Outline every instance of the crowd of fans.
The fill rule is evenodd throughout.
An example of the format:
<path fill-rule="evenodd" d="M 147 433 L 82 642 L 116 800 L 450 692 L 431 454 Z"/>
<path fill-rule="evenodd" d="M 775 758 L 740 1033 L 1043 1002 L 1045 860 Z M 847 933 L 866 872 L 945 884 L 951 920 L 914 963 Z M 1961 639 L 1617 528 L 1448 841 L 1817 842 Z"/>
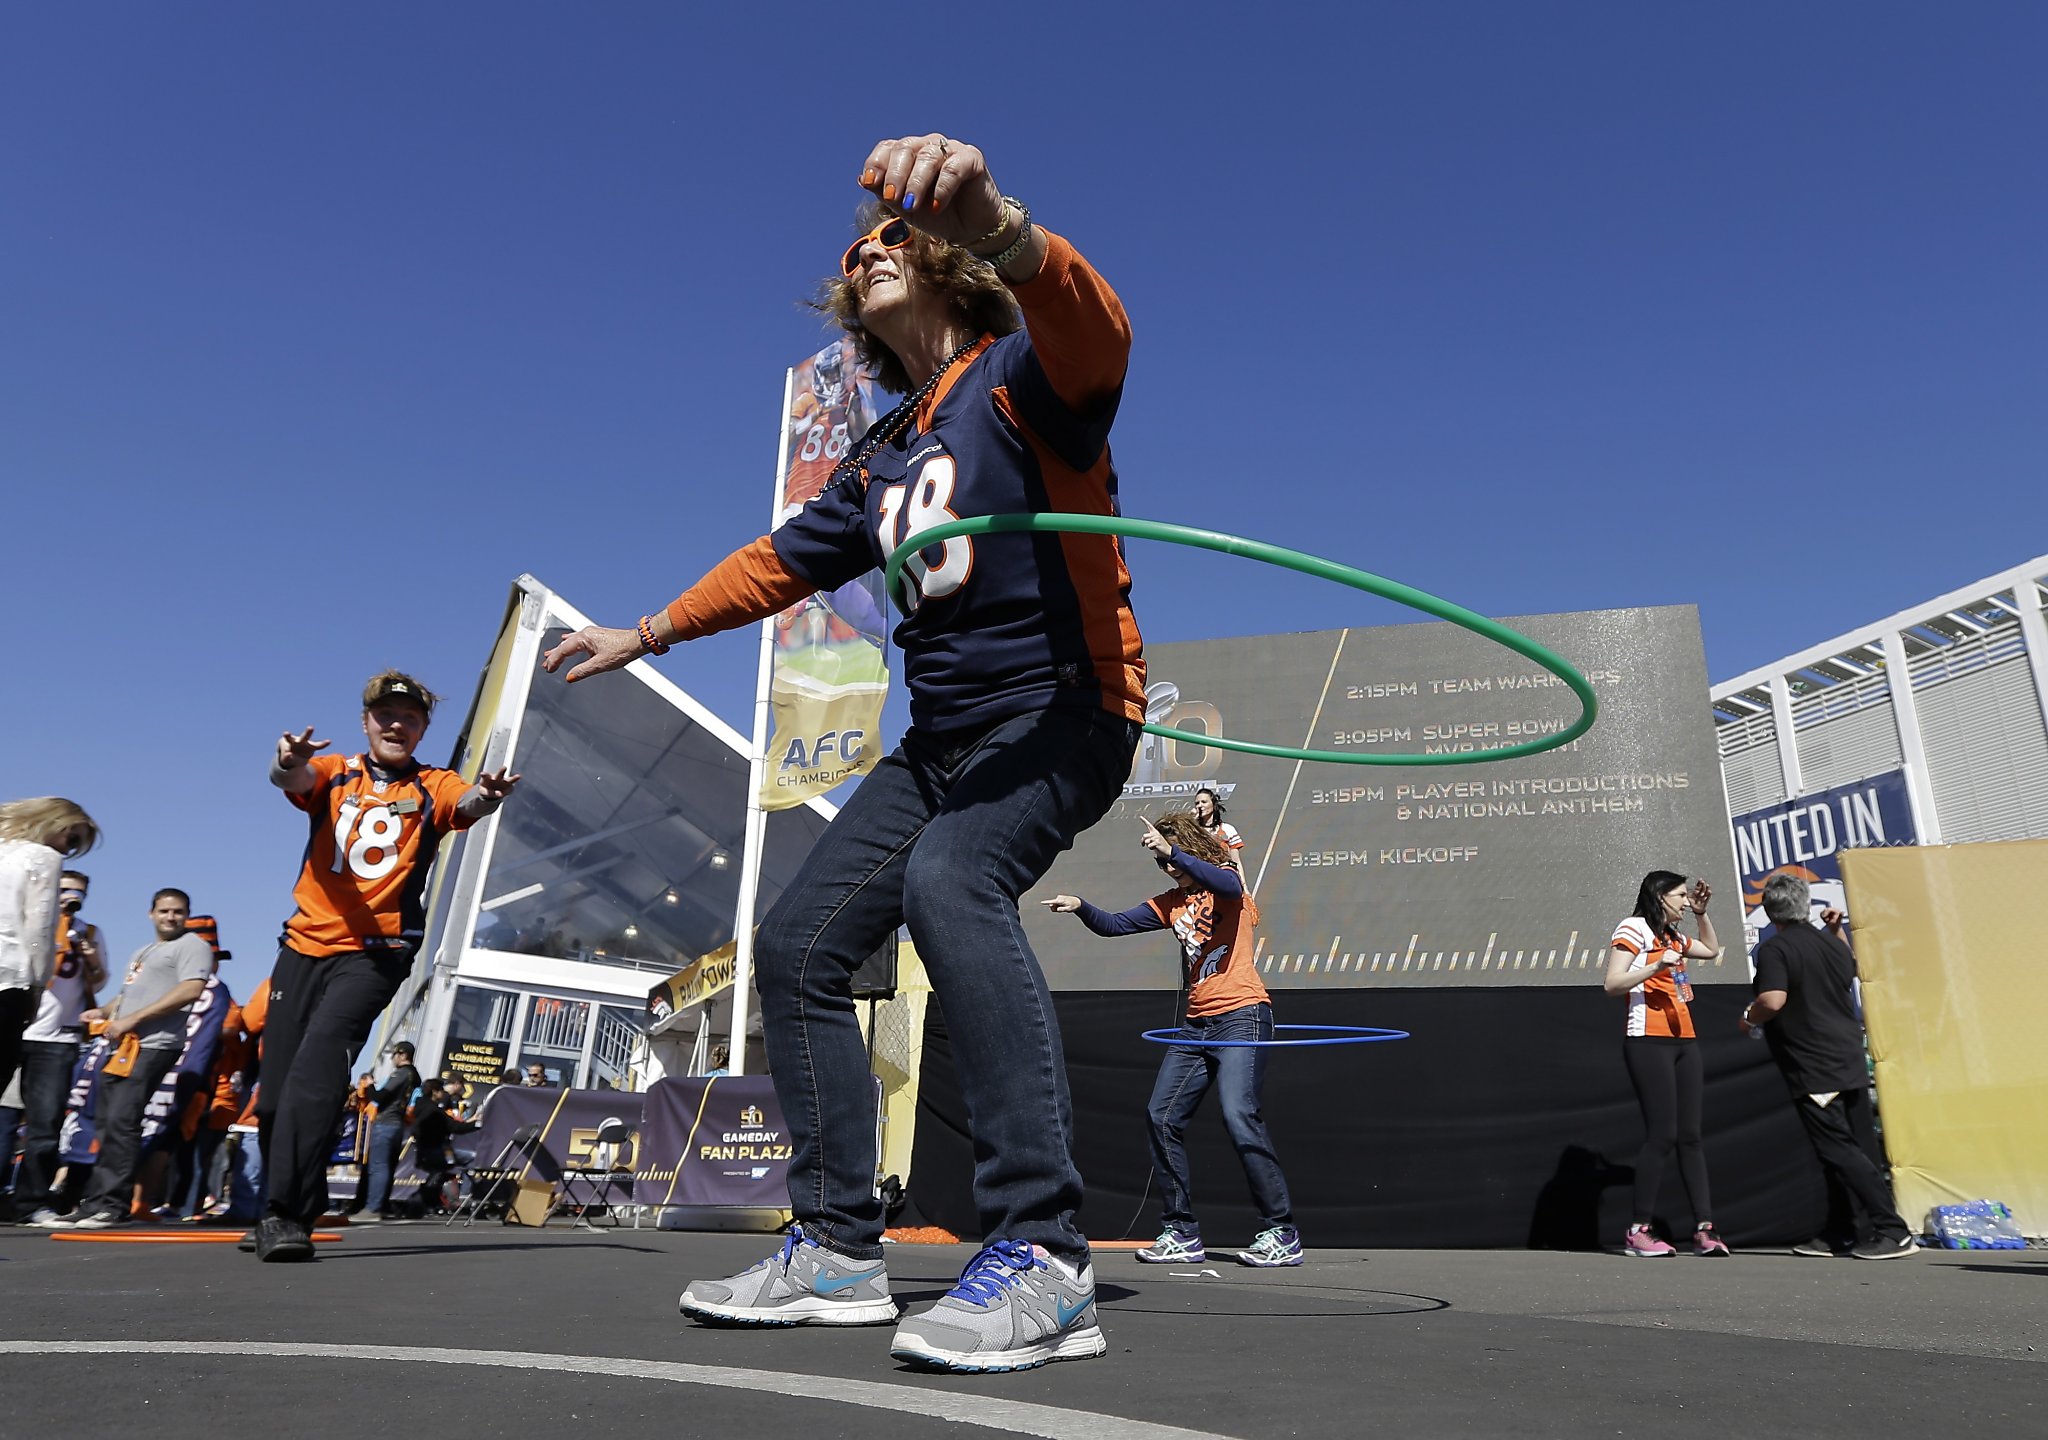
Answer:
<path fill-rule="evenodd" d="M 132 1223 L 252 1225 L 261 1216 L 264 1190 L 256 1111 L 271 980 L 260 980 L 240 1002 L 217 973 L 225 951 L 213 916 L 193 913 L 188 892 L 167 886 L 151 895 L 148 915 L 155 936 L 118 972 L 110 968 L 101 929 L 85 916 L 91 877 L 65 863 L 93 848 L 99 828 L 75 803 L 52 799 L 0 804 L 0 1222 L 48 1228 L 105 1229 Z M 333 1163 L 357 1168 L 356 1192 L 331 1206 L 370 1221 L 395 1216 L 392 1176 L 407 1157 L 424 1178 L 407 1209 L 436 1209 L 448 1203 L 447 1181 L 474 1158 L 455 1138 L 477 1127 L 482 1102 L 497 1085 L 548 1085 L 545 1068 L 507 1069 L 488 1083 L 472 1083 L 451 1072 L 422 1077 L 408 1042 L 394 1045 L 383 1074 L 363 1073 L 350 1096 Z"/>

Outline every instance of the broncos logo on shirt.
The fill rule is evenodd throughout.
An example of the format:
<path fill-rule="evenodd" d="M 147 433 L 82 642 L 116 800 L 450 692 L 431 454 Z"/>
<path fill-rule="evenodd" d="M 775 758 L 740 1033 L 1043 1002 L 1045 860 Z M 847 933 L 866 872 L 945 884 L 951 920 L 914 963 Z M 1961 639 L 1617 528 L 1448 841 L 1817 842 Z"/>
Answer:
<path fill-rule="evenodd" d="M 1189 992 L 1188 1015 L 1195 1018 L 1219 1014 L 1271 999 L 1252 961 L 1256 946 L 1257 905 L 1248 897 L 1226 897 L 1205 889 L 1190 891 L 1175 889 L 1151 898 L 1146 904 L 1174 933 L 1182 948 Z"/>

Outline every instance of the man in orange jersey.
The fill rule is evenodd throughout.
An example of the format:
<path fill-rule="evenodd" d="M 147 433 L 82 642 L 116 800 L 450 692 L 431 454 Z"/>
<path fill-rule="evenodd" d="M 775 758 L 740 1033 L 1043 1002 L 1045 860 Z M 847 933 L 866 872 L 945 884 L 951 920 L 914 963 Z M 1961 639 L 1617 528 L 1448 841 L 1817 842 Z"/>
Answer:
<path fill-rule="evenodd" d="M 320 755 L 330 742 L 313 739 L 313 729 L 280 736 L 270 780 L 308 817 L 310 836 L 270 988 L 257 1116 L 267 1190 L 266 1212 L 255 1233 L 255 1251 L 264 1262 L 313 1259 L 308 1229 L 325 1202 L 324 1171 L 343 1117 L 351 1060 L 408 974 L 423 933 L 425 882 L 440 839 L 491 814 L 519 782 L 516 774 L 485 772 L 470 786 L 449 770 L 420 765 L 414 758 L 437 698 L 411 676 L 389 670 L 371 679 L 363 695 L 366 753 L 351 757 Z"/>

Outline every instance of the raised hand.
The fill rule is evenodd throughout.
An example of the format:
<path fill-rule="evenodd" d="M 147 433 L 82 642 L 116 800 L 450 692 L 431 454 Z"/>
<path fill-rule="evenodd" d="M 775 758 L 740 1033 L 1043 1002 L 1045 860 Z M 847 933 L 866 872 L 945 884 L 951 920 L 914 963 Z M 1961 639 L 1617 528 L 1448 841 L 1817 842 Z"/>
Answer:
<path fill-rule="evenodd" d="M 1695 883 L 1690 899 L 1690 907 L 1695 914 L 1702 915 L 1706 913 L 1712 892 L 1710 887 L 1703 879 Z"/>
<path fill-rule="evenodd" d="M 1076 913 L 1083 902 L 1079 897 L 1062 893 L 1040 902 L 1056 913 Z"/>
<path fill-rule="evenodd" d="M 1172 844 L 1147 818 L 1143 823 L 1145 832 L 1140 843 L 1149 851 L 1159 858 L 1167 858 L 1171 854 Z"/>
<path fill-rule="evenodd" d="M 301 767 L 316 754 L 330 745 L 330 741 L 313 739 L 315 727 L 309 726 L 298 736 L 286 731 L 279 739 L 277 754 L 277 763 L 280 768 L 288 770 Z"/>
<path fill-rule="evenodd" d="M 509 774 L 504 768 L 496 772 L 481 772 L 474 783 L 477 789 L 492 803 L 498 803 L 507 798 L 522 778 L 520 774 Z"/>
<path fill-rule="evenodd" d="M 910 224 L 942 241 L 962 245 L 985 237 L 1004 220 L 1002 195 L 989 173 L 984 156 L 977 148 L 936 133 L 878 141 L 863 166 L 859 183 L 883 201 L 896 207 Z"/>
<path fill-rule="evenodd" d="M 637 630 L 588 626 L 567 635 L 543 656 L 541 663 L 544 670 L 552 674 L 566 661 L 578 655 L 590 657 L 570 670 L 564 679 L 570 683 L 595 675 L 619 669 L 645 653 Z"/>

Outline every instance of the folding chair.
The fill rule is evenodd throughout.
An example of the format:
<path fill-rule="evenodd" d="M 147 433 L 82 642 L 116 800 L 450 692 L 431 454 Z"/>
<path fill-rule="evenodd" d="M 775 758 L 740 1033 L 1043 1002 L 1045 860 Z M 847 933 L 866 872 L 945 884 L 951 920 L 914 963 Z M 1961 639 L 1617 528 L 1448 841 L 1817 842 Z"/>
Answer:
<path fill-rule="evenodd" d="M 604 1211 L 614 1229 L 620 1225 L 616 1206 L 610 1199 L 614 1186 L 631 1183 L 634 1176 L 632 1167 L 619 1164 L 619 1155 L 631 1141 L 632 1127 L 621 1117 L 608 1117 L 598 1126 L 587 1164 L 562 1166 L 562 1196 L 556 1207 L 556 1213 L 574 1212 L 579 1227 L 596 1230 L 589 1217 L 593 1209 Z M 586 1186 L 586 1198 L 578 1202 L 574 1197 L 574 1187 L 579 1180 Z"/>
<path fill-rule="evenodd" d="M 473 1225 L 487 1206 L 503 1211 L 516 1195 L 519 1178 L 530 1163 L 539 1146 L 544 1127 L 536 1123 L 517 1128 L 496 1156 L 487 1166 L 466 1168 L 470 1192 L 450 1213 L 445 1225 L 452 1226 L 460 1218 L 466 1226 Z"/>

